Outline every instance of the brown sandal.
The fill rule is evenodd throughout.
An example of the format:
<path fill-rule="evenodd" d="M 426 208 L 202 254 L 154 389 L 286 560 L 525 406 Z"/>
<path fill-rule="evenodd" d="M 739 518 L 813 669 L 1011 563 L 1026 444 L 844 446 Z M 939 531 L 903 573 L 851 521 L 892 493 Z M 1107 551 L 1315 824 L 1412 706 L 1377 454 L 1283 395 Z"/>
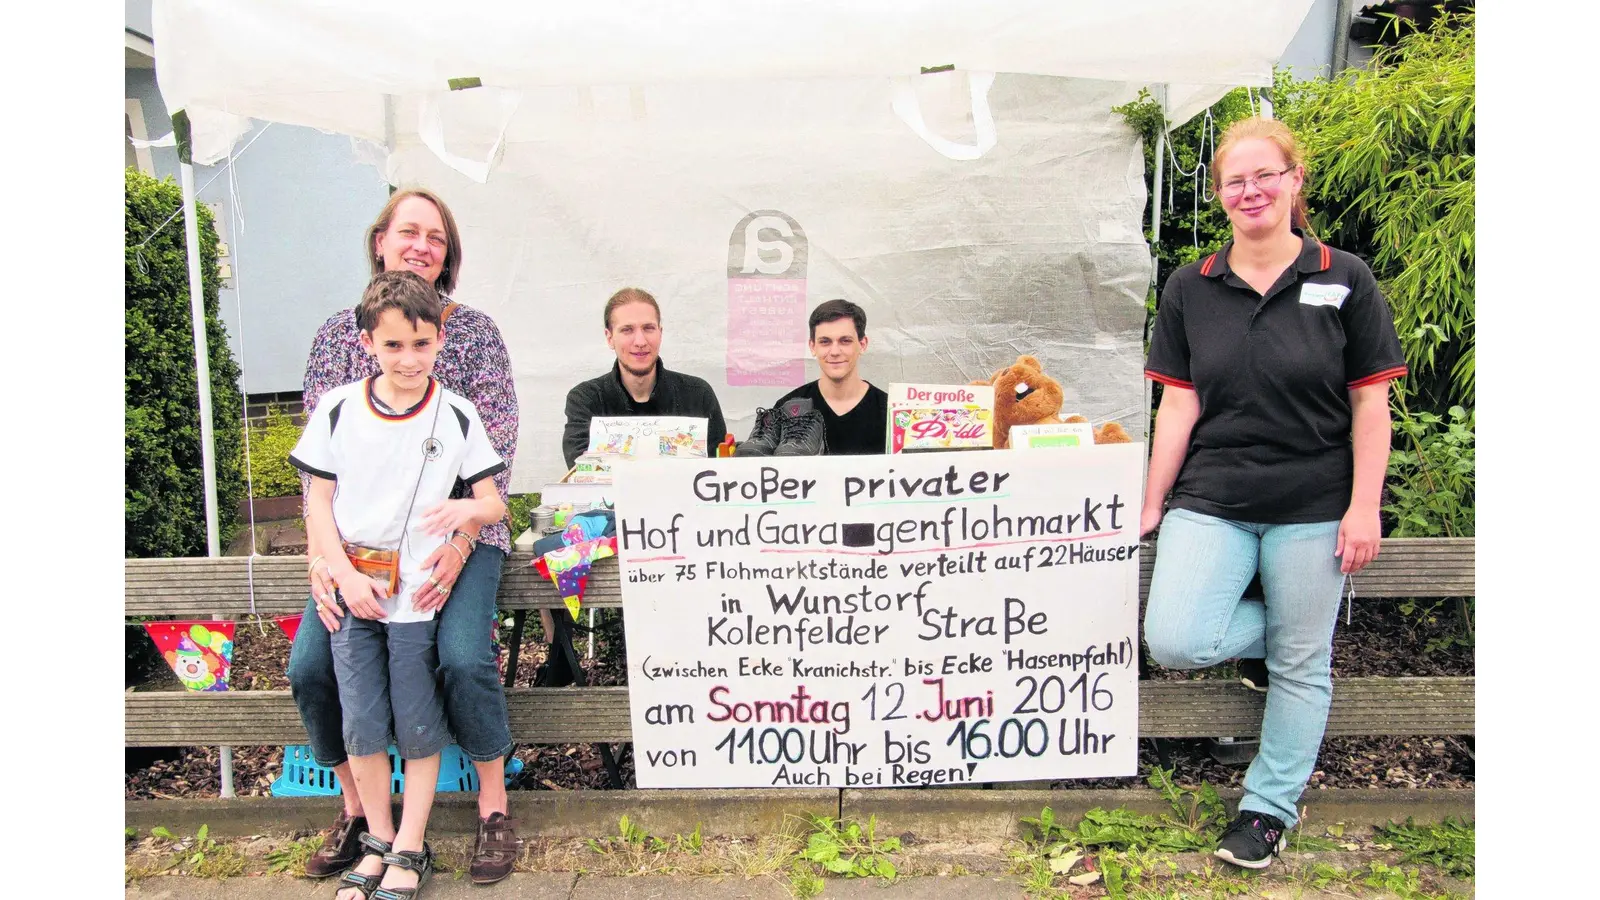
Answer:
<path fill-rule="evenodd" d="M 514 829 L 518 822 L 498 812 L 491 814 L 488 819 L 480 819 L 469 872 L 473 884 L 490 884 L 505 879 L 512 871 L 518 854 L 522 847 L 522 841 L 517 838 Z"/>
<path fill-rule="evenodd" d="M 376 874 L 370 875 L 357 872 L 352 868 L 344 873 L 337 883 L 336 892 L 353 887 L 360 891 L 362 897 L 370 900 L 379 889 L 385 869 Z M 387 864 L 389 855 L 393 852 L 391 843 L 378 839 L 364 830 L 359 836 L 359 841 L 365 848 L 361 856 L 379 856 Z"/>
<path fill-rule="evenodd" d="M 305 862 L 304 871 L 307 877 L 320 879 L 338 874 L 356 863 L 362 854 L 358 838 L 368 827 L 365 816 L 350 817 L 342 810 L 332 831 L 325 836 L 322 846 Z"/>

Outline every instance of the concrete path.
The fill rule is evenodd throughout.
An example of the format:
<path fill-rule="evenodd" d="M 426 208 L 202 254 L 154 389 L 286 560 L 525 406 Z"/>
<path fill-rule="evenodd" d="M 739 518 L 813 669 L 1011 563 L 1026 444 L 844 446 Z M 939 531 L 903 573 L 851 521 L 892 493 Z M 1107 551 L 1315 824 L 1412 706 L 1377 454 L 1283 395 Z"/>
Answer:
<path fill-rule="evenodd" d="M 656 900 L 788 900 L 792 896 L 786 884 L 772 878 L 718 880 L 667 876 L 597 877 L 566 873 L 517 873 L 497 885 L 483 887 L 449 877 L 434 879 L 423 892 L 424 900 Z M 336 891 L 332 883 L 280 877 L 235 878 L 224 881 L 175 877 L 147 878 L 127 889 L 128 900 L 299 900 L 303 898 L 331 899 Z M 874 900 L 973 900 L 980 898 L 1024 898 L 1023 890 L 1014 883 L 983 877 L 907 878 L 887 887 L 874 882 L 828 881 L 822 898 L 870 898 Z"/>
<path fill-rule="evenodd" d="M 772 878 L 718 880 L 665 876 L 599 877 L 567 873 L 517 873 L 497 885 L 482 887 L 446 876 L 433 880 L 423 892 L 424 900 L 788 900 L 792 896 L 786 884 Z M 332 881 L 314 882 L 298 878 L 267 876 L 219 880 L 170 877 L 147 878 L 127 889 L 126 898 L 142 900 L 300 900 L 307 897 L 331 900 L 335 892 Z M 1022 900 L 1026 895 L 1014 880 L 977 876 L 904 878 L 888 886 L 875 881 L 828 880 L 819 900 Z M 1293 884 L 1263 885 L 1258 897 L 1269 900 L 1351 900 L 1351 893 L 1323 892 Z M 1389 895 L 1363 891 L 1362 900 L 1381 900 Z"/>

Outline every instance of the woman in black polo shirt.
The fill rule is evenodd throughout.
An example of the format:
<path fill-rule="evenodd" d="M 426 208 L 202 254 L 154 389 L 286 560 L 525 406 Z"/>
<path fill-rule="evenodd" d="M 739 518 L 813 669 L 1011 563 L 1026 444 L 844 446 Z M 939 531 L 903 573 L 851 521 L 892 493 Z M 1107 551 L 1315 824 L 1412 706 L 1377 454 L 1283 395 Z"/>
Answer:
<path fill-rule="evenodd" d="M 1389 449 L 1388 381 L 1407 372 L 1391 315 L 1368 267 L 1352 255 L 1324 246 L 1308 233 L 1302 196 L 1305 171 L 1294 136 L 1278 121 L 1251 117 L 1229 127 L 1212 160 L 1213 187 L 1232 224 L 1232 239 L 1220 252 L 1176 271 L 1164 286 L 1145 374 L 1163 385 L 1141 518 L 1141 535 L 1162 526 L 1144 627 L 1153 660 L 1173 668 L 1206 667 L 1236 656 L 1255 666 L 1254 686 L 1267 688 L 1260 748 L 1246 775 L 1238 816 L 1223 835 L 1216 856 L 1244 867 L 1265 868 L 1282 847 L 1319 752 L 1331 699 L 1331 640 L 1345 578 L 1375 558 L 1380 542 L 1379 502 Z M 1259 568 L 1266 603 L 1241 595 Z"/>

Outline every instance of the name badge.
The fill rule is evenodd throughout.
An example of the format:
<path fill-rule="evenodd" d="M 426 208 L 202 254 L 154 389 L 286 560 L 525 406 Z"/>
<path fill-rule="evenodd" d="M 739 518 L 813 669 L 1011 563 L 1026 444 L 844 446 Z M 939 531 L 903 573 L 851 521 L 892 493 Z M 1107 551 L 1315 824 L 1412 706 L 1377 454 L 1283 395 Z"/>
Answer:
<path fill-rule="evenodd" d="M 1316 306 L 1331 306 L 1337 309 L 1341 307 L 1350 290 L 1349 286 L 1339 285 L 1304 284 L 1301 289 L 1299 300 L 1301 304 Z"/>

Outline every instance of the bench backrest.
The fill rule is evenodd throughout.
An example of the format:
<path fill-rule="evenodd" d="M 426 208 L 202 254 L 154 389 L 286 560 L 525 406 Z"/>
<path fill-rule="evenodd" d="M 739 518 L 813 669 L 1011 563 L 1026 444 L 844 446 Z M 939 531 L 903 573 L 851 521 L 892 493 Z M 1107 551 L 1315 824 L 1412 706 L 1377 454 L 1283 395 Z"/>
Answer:
<path fill-rule="evenodd" d="M 250 615 L 252 595 L 257 613 L 266 616 L 303 612 L 308 598 L 305 563 L 302 556 L 163 559 L 130 559 L 125 561 L 125 616 L 152 616 L 241 618 Z M 1474 539 L 1425 538 L 1386 540 L 1379 557 L 1353 580 L 1357 598 L 1427 598 L 1475 596 Z M 532 554 L 514 553 L 508 559 L 497 597 L 501 610 L 559 608 L 563 605 L 550 582 L 531 568 Z M 621 575 L 614 558 L 598 562 L 588 580 L 583 604 L 597 608 L 621 607 Z M 1146 595 L 1154 559 L 1154 542 L 1145 542 L 1141 554 L 1140 595 Z"/>

